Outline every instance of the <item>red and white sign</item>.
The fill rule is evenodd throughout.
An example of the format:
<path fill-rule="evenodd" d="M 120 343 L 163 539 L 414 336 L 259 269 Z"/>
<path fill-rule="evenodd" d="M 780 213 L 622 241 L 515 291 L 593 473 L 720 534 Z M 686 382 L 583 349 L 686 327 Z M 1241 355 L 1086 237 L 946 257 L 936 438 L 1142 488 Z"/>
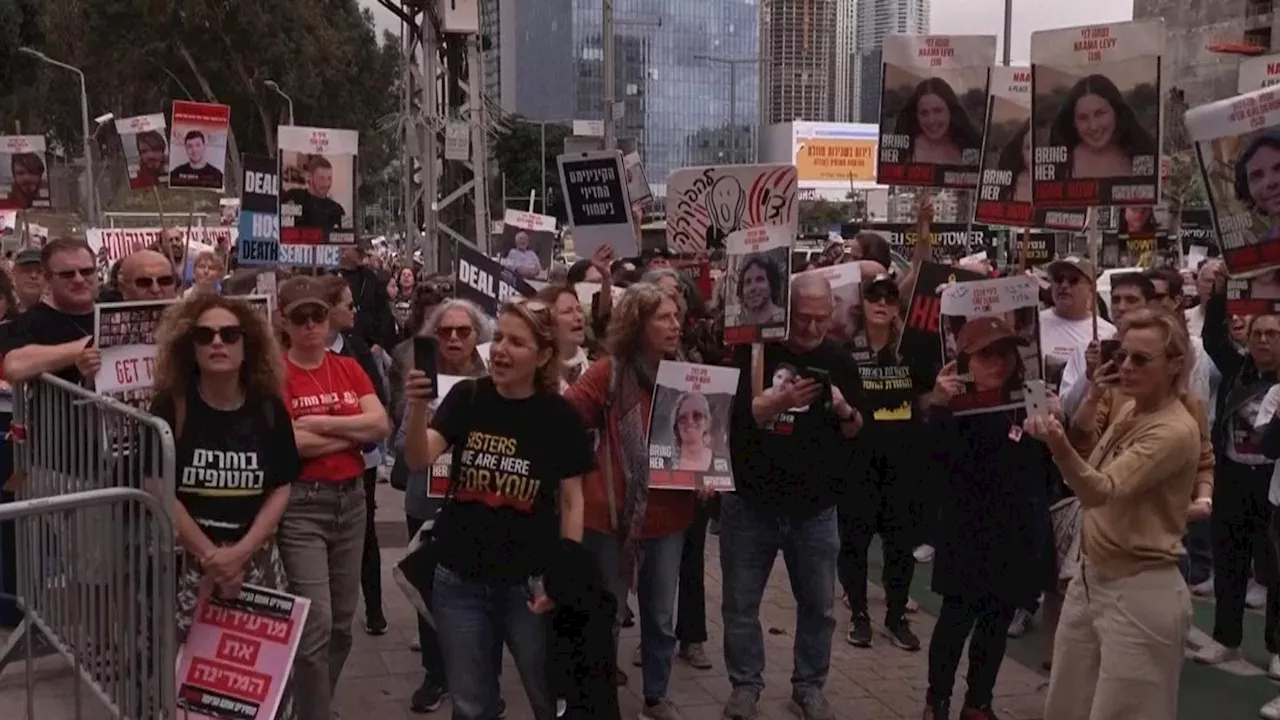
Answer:
<path fill-rule="evenodd" d="M 309 600 L 273 590 L 254 586 L 244 586 L 238 598 L 231 600 L 219 599 L 206 588 L 197 606 L 192 626 L 180 656 L 177 677 L 177 704 L 188 720 L 273 720 L 282 698 L 309 609 Z"/>
<path fill-rule="evenodd" d="M 105 248 L 108 260 L 113 261 L 118 260 L 138 250 L 145 249 L 158 242 L 164 228 L 92 228 L 86 231 L 86 240 L 96 254 Z M 179 232 L 187 242 L 188 247 L 194 251 L 212 250 L 217 247 L 228 247 L 234 245 L 238 237 L 238 230 L 235 226 L 220 227 L 181 227 L 169 228 Z"/>

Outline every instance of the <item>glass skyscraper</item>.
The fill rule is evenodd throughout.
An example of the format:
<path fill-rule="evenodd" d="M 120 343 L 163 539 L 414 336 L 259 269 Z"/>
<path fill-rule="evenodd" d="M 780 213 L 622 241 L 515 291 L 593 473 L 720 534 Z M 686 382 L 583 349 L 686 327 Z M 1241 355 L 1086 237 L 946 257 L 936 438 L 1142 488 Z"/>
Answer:
<path fill-rule="evenodd" d="M 622 146 L 633 140 L 644 159 L 647 174 L 656 194 L 664 194 L 667 174 L 683 166 L 753 161 L 755 131 L 759 121 L 759 0 L 614 0 L 616 100 L 624 105 L 624 115 L 617 123 L 617 134 Z M 503 28 L 502 43 L 515 42 L 519 57 L 515 72 L 515 112 L 541 120 L 602 120 L 604 91 L 601 0 L 517 0 L 516 28 Z M 736 79 L 736 96 L 731 110 L 731 78 Z"/>

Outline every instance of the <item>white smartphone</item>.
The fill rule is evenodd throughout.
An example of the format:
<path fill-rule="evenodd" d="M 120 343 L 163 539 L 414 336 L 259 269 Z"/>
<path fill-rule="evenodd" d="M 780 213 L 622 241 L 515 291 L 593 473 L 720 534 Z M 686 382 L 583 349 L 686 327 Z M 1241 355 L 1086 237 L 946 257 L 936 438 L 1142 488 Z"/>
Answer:
<path fill-rule="evenodd" d="M 1041 379 L 1024 382 L 1024 402 L 1026 411 L 1029 417 L 1049 416 L 1048 395 L 1046 385 Z"/>

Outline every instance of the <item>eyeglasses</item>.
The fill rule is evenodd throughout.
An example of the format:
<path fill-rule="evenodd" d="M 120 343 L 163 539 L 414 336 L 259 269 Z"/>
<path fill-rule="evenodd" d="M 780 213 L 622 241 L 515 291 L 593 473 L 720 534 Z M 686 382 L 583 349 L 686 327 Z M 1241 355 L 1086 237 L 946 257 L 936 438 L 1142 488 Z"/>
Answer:
<path fill-rule="evenodd" d="M 437 327 L 436 332 L 438 339 L 444 340 L 451 337 L 455 337 L 461 340 L 466 340 L 473 334 L 473 328 L 469 325 L 461 326 L 443 326 Z"/>
<path fill-rule="evenodd" d="M 707 414 L 700 410 L 696 410 L 689 412 L 683 412 L 678 414 L 676 420 L 677 424 L 691 423 L 696 424 L 701 424 L 705 422 L 707 418 Z"/>
<path fill-rule="evenodd" d="M 824 323 L 830 320 L 830 315 L 813 315 L 793 312 L 791 315 L 791 323 L 793 327 L 819 327 Z"/>
<path fill-rule="evenodd" d="M 327 321 L 329 310 L 323 307 L 314 305 L 311 305 L 296 309 L 288 314 L 288 318 L 291 323 L 297 326 L 301 326 L 310 322 L 319 324 Z"/>
<path fill-rule="evenodd" d="M 92 267 L 84 267 L 80 268 L 53 272 L 54 276 L 64 281 L 70 281 L 74 279 L 78 276 L 84 279 L 90 279 L 97 275 L 97 269 Z"/>
<path fill-rule="evenodd" d="M 1059 284 L 1065 284 L 1073 287 L 1079 284 L 1083 279 L 1081 276 L 1074 274 L 1059 273 L 1061 274 L 1056 274 L 1051 277 L 1051 283 L 1056 285 Z"/>
<path fill-rule="evenodd" d="M 172 275 L 154 276 L 146 276 L 135 278 L 133 282 L 136 288 L 140 290 L 148 290 L 155 286 L 163 288 L 172 287 L 175 283 L 175 279 Z"/>
<path fill-rule="evenodd" d="M 245 335 L 245 330 L 241 325 L 220 327 L 194 326 L 191 331 L 191 338 L 196 345 L 205 346 L 212 344 L 215 338 L 219 338 L 224 344 L 233 345 L 241 341 Z"/>
<path fill-rule="evenodd" d="M 1271 342 L 1280 337 L 1280 330 L 1270 329 L 1265 329 L 1261 330 L 1251 330 L 1249 334 L 1249 340 L 1258 340 L 1266 342 Z"/>

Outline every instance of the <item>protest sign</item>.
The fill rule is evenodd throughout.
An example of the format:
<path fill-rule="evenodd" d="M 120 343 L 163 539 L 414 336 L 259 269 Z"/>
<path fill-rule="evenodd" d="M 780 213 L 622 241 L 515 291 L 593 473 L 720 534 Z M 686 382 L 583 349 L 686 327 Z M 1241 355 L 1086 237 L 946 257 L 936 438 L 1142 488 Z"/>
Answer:
<path fill-rule="evenodd" d="M 958 258 L 981 251 L 994 249 L 997 232 L 993 229 L 984 225 L 957 223 L 931 223 L 930 228 L 930 239 L 936 253 L 944 257 Z M 918 241 L 916 223 L 867 223 L 859 226 L 858 233 L 872 233 L 880 236 L 896 251 L 909 257 Z"/>
<path fill-rule="evenodd" d="M 1273 54 L 1248 58 L 1244 58 L 1239 64 L 1237 93 L 1246 93 L 1280 84 L 1280 55 Z"/>
<path fill-rule="evenodd" d="M 770 225 L 785 227 L 794 239 L 798 225 L 797 173 L 792 165 L 727 165 L 723 166 L 682 168 L 672 172 L 668 179 L 666 201 L 667 225 L 667 248 L 678 253 L 700 253 L 725 247 L 727 237 L 733 232 L 747 228 Z"/>
<path fill-rule="evenodd" d="M 1055 234 L 1050 232 L 1046 233 L 1036 232 L 1030 233 L 1028 237 L 1022 232 L 1017 232 L 1010 235 L 1010 242 L 1014 252 L 1010 252 L 1010 257 L 1016 257 L 1019 263 L 1027 267 L 1032 267 L 1044 264 L 1053 260 L 1055 255 Z"/>
<path fill-rule="evenodd" d="M 226 227 L 237 225 L 242 201 L 238 198 L 221 198 L 219 201 L 219 225 Z"/>
<path fill-rule="evenodd" d="M 150 228 L 91 228 L 86 231 L 86 241 L 96 254 L 104 250 L 109 261 L 117 261 L 138 250 L 150 248 L 160 242 L 165 228 L 152 227 Z M 238 227 L 204 226 L 180 226 L 166 229 L 177 233 L 180 243 L 210 249 L 236 243 L 238 236 Z"/>
<path fill-rule="evenodd" d="M 638 152 L 631 152 L 623 157 L 626 176 L 628 195 L 631 203 L 641 203 L 652 198 L 652 192 L 644 170 L 642 161 Z"/>
<path fill-rule="evenodd" d="M 356 241 L 357 185 L 359 135 L 357 131 L 293 126 L 282 126 L 278 129 L 280 198 L 280 241 L 282 245 L 354 245 Z M 291 251 L 298 257 L 280 260 L 294 265 L 304 255 L 309 255 L 316 265 L 335 265 L 340 251 L 335 248 L 314 248 L 310 252 Z"/>
<path fill-rule="evenodd" d="M 1038 208 L 1152 205 L 1160 199 L 1159 153 L 1163 94 L 1159 70 L 1164 40 L 1163 19 L 1152 19 L 1033 32 L 1031 45 L 1034 164 L 1033 201 Z"/>
<path fill-rule="evenodd" d="M 765 225 L 735 231 L 729 234 L 726 241 L 725 342 L 729 344 L 742 344 L 765 341 L 778 341 L 786 338 L 790 303 L 789 288 L 791 250 L 794 234 L 790 227 L 779 225 Z"/>
<path fill-rule="evenodd" d="M 882 185 L 905 185 L 971 189 L 977 186 L 982 144 L 982 120 L 985 115 L 987 71 L 995 62 L 996 36 L 892 35 L 884 37 L 877 180 Z"/>
<path fill-rule="evenodd" d="M 122 144 L 122 149 L 126 161 L 131 189 L 146 189 L 169 181 L 169 153 L 166 119 L 162 112 L 119 119 L 115 120 L 115 127 Z"/>
<path fill-rule="evenodd" d="M 995 66 L 989 69 L 987 114 L 985 121 L 981 169 L 976 202 L 974 206 L 974 222 L 1013 227 L 1030 227 L 1079 231 L 1083 229 L 1087 219 L 1085 210 L 1054 210 L 1036 209 L 1032 203 L 1032 192 L 1031 73 L 1030 68 Z"/>
<path fill-rule="evenodd" d="M 224 190 L 230 115 L 230 107 L 225 105 L 174 100 L 172 104 L 170 147 L 176 150 L 169 153 L 169 187 L 175 189 L 196 189 L 220 192 Z"/>
<path fill-rule="evenodd" d="M 488 315 L 495 316 L 503 303 L 513 297 L 532 296 L 536 291 L 513 271 L 468 245 L 460 243 L 456 245 L 457 261 L 456 279 L 454 285 L 455 296 L 475 303 Z"/>
<path fill-rule="evenodd" d="M 655 380 L 649 427 L 649 487 L 657 489 L 695 490 L 704 488 L 731 492 L 734 488 L 728 443 L 731 411 L 739 380 L 739 369 L 663 360 L 659 365 Z"/>
<path fill-rule="evenodd" d="M 1252 277 L 1228 277 L 1226 288 L 1228 315 L 1243 317 L 1280 313 L 1280 270 L 1266 270 Z"/>
<path fill-rule="evenodd" d="M 792 285 L 806 277 L 821 277 L 830 284 L 834 301 L 834 309 L 825 337 L 846 349 L 851 350 L 855 361 L 861 363 L 870 361 L 872 356 L 864 327 L 862 308 L 861 268 L 858 263 L 854 262 L 818 268 L 795 274 L 791 278 Z"/>
<path fill-rule="evenodd" d="M 440 455 L 430 469 L 428 481 L 428 496 L 442 498 L 446 496 L 451 478 L 452 464 L 452 448 Z M 430 401 L 429 406 L 432 411 L 437 408 L 441 399 L 447 397 L 454 387 L 469 378 L 461 376 L 446 375 L 440 374 L 437 378 L 436 397 Z"/>
<path fill-rule="evenodd" d="M 101 353 L 101 366 L 94 378 L 94 387 L 97 392 L 137 407 L 145 407 L 150 399 L 155 377 L 156 339 L 155 334 L 163 313 L 175 300 L 102 303 L 95 305 L 95 330 L 94 345 Z"/>
<path fill-rule="evenodd" d="M 244 175 L 238 220 L 237 261 L 240 266 L 274 266 L 278 264 L 280 248 L 278 166 L 274 158 L 246 154 L 243 158 Z"/>
<path fill-rule="evenodd" d="M 1195 144 L 1203 182 L 1211 209 L 1218 242 L 1229 273 L 1234 276 L 1280 266 L 1280 193 L 1276 189 L 1277 167 L 1280 163 L 1280 93 L 1272 87 L 1193 108 L 1184 115 L 1190 139 Z"/>
<path fill-rule="evenodd" d="M 1040 347 L 1039 314 L 1039 289 L 1035 280 L 1027 275 L 951 284 L 942 291 L 940 324 L 943 360 L 956 363 L 956 370 L 964 382 L 964 391 L 951 399 L 950 408 L 958 415 L 991 412 L 1023 407 L 1025 381 L 1042 380 L 1043 374 Z"/>
<path fill-rule="evenodd" d="M 632 208 L 627 196 L 626 177 L 621 153 L 614 151 L 596 151 L 559 155 L 557 161 L 576 255 L 582 258 L 592 258 L 599 247 L 607 245 L 613 249 L 615 257 L 632 257 L 638 254 L 639 239 L 633 224 Z"/>
<path fill-rule="evenodd" d="M 1213 220 L 1211 212 L 1207 210 L 1181 210 L 1178 234 L 1184 248 L 1194 246 L 1217 247 L 1213 225 Z"/>
<path fill-rule="evenodd" d="M 262 587 L 245 585 L 236 599 L 221 599 L 207 587 L 202 591 L 177 668 L 177 705 L 186 720 L 273 720 L 282 699 L 310 607 L 309 599 Z"/>
<path fill-rule="evenodd" d="M 897 350 L 899 356 L 926 367 L 926 372 L 936 374 L 942 367 L 939 322 L 941 314 L 941 295 L 943 288 L 952 283 L 962 283 L 984 278 L 979 273 L 934 262 L 924 262 L 918 267 L 914 288 L 908 303 Z"/>
<path fill-rule="evenodd" d="M 39 135 L 0 135 L 0 209 L 23 210 L 34 209 L 48 209 L 52 207 L 49 185 L 47 145 L 44 137 Z"/>
<path fill-rule="evenodd" d="M 1120 255 L 1116 264 L 1124 266 L 1154 267 L 1159 253 L 1170 250 L 1172 246 L 1168 231 L 1168 209 L 1162 204 L 1155 206 L 1131 206 L 1117 209 L 1117 228 L 1116 232 L 1117 248 Z"/>
<path fill-rule="evenodd" d="M 504 213 L 503 231 L 497 242 L 496 253 L 505 267 L 509 268 L 525 279 L 544 279 L 552 261 L 556 236 L 556 217 L 509 209 Z"/>

